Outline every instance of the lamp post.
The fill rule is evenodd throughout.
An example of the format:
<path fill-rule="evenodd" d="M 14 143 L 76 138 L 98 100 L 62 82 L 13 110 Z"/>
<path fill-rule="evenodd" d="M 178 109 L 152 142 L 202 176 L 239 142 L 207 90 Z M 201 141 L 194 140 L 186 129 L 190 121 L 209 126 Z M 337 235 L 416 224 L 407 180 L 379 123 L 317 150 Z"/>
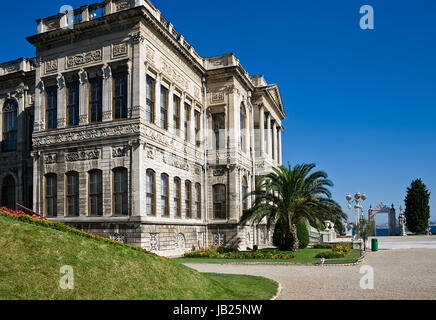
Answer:
<path fill-rule="evenodd" d="M 362 211 L 362 216 L 363 214 L 363 207 L 362 202 L 366 200 L 367 198 L 366 194 L 362 194 L 358 192 L 354 195 L 354 199 L 349 193 L 346 197 L 347 202 L 348 200 L 348 207 L 351 211 L 352 208 L 354 203 L 355 215 L 355 232 L 354 239 L 355 241 L 359 240 L 359 225 L 360 211 Z"/>

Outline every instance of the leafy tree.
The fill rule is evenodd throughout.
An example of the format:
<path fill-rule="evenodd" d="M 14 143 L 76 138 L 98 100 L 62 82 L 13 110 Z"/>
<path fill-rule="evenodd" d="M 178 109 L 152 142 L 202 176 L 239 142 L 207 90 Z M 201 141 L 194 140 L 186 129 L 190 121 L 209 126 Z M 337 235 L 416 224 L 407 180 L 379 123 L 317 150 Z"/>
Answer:
<path fill-rule="evenodd" d="M 407 190 L 407 195 L 405 199 L 405 205 L 406 207 L 405 212 L 407 228 L 412 232 L 417 233 L 422 233 L 429 227 L 430 211 L 429 201 L 430 199 L 430 193 L 421 179 L 417 179 L 412 182 L 410 187 Z"/>
<path fill-rule="evenodd" d="M 375 226 L 375 221 L 370 222 L 364 218 L 361 218 L 360 220 L 359 229 L 359 233 L 360 237 L 364 240 L 364 251 L 366 251 L 366 244 L 368 240 L 371 233 L 371 230 L 373 230 Z"/>
<path fill-rule="evenodd" d="M 301 165 L 273 168 L 274 171 L 262 177 L 259 182 L 258 189 L 250 194 L 255 198 L 252 208 L 246 210 L 241 218 L 240 225 L 244 227 L 248 223 L 258 223 L 265 219 L 267 223 L 267 230 L 278 223 L 282 227 L 279 247 L 286 247 L 286 235 L 291 232 L 293 240 L 292 251 L 298 251 L 299 245 L 297 225 L 299 221 L 307 220 L 311 225 L 316 226 L 323 220 L 326 213 L 335 217 L 340 210 L 332 210 L 332 208 L 340 206 L 331 199 L 331 193 L 329 189 L 334 184 L 328 178 L 327 174 L 322 171 L 310 172 L 317 166 L 314 164 L 303 164 Z"/>
<path fill-rule="evenodd" d="M 282 251 L 288 251 L 292 250 L 294 244 L 294 240 L 293 236 L 291 232 L 287 232 L 287 233 L 284 237 L 282 233 L 282 229 L 283 230 L 280 222 L 275 225 L 273 237 L 273 244 L 277 247 Z M 300 221 L 297 225 L 297 236 L 299 245 L 299 249 L 304 249 L 309 245 L 310 241 L 310 236 L 308 226 L 305 221 Z M 286 240 L 282 241 L 283 237 Z"/>

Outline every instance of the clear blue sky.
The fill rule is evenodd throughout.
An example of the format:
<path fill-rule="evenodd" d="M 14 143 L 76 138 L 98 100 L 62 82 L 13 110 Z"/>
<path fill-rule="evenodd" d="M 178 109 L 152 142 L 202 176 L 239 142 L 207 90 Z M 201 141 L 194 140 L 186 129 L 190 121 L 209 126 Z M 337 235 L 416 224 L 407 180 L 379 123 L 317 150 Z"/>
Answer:
<path fill-rule="evenodd" d="M 261 1 L 223 0 L 218 2 L 199 0 L 176 1 L 172 0 L 154 0 L 153 2 L 197 50 L 201 56 L 212 56 L 233 51 L 250 74 L 264 74 L 269 83 L 279 83 L 288 118 L 284 123 L 284 161 L 293 163 L 314 162 L 321 169 L 327 171 L 335 184 L 333 191 L 334 197 L 346 210 L 345 194 L 359 191 L 368 193 L 365 209 L 382 201 L 387 204 L 404 205 L 406 189 L 414 178 L 421 178 L 432 193 L 432 221 L 436 219 L 436 1 L 424 0 L 349 0 Z M 3 48 L 0 52 L 0 62 L 23 56 L 34 56 L 34 49 L 23 38 L 36 33 L 35 19 L 56 14 L 62 5 L 67 4 L 78 7 L 90 1 L 30 1 L 9 1 L 2 4 L 0 26 Z M 375 30 L 371 31 L 359 29 L 360 7 L 367 4 L 372 5 L 375 11 Z M 377 222 L 385 222 L 388 218 L 378 217 Z"/>

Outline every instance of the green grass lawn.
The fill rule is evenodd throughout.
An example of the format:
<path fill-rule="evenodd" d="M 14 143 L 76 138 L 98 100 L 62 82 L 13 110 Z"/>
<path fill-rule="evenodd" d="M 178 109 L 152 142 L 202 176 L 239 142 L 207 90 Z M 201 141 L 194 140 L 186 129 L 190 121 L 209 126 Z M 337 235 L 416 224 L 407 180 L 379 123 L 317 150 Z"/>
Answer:
<path fill-rule="evenodd" d="M 327 251 L 327 249 L 315 249 L 307 248 L 305 249 L 301 249 L 296 252 L 294 259 L 288 259 L 284 260 L 280 259 L 220 259 L 198 258 L 180 258 L 174 259 L 181 263 L 209 263 L 213 264 L 238 263 L 253 262 L 260 263 L 264 262 L 268 263 L 272 262 L 279 263 L 299 263 L 316 264 L 320 264 L 320 259 L 315 257 L 318 253 Z M 352 250 L 349 255 L 345 257 L 336 259 L 327 259 L 325 263 L 328 264 L 340 264 L 355 263 L 361 257 L 362 253 L 360 250 Z"/>
<path fill-rule="evenodd" d="M 202 274 L 182 265 L 178 262 L 128 248 L 81 237 L 74 234 L 29 224 L 0 216 L 0 299 L 5 300 L 16 299 L 59 300 L 156 300 L 230 300 L 271 299 L 276 293 L 278 284 L 271 280 L 259 277 L 232 275 Z M 73 290 L 61 290 L 59 283 L 61 277 L 60 268 L 65 265 L 73 266 L 75 286 Z"/>

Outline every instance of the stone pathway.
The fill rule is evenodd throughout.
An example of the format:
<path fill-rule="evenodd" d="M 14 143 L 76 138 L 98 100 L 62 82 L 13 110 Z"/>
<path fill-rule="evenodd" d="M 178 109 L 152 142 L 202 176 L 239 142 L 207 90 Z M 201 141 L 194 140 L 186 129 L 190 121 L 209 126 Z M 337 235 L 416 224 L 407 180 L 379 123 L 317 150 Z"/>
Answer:
<path fill-rule="evenodd" d="M 318 266 L 266 265 L 226 265 L 204 264 L 186 264 L 201 272 L 227 273 L 234 274 L 245 274 L 266 277 L 282 283 L 282 292 L 278 298 L 280 300 L 341 300 L 346 299 L 359 300 L 427 299 L 436 300 L 436 249 L 419 249 L 415 248 L 407 250 L 400 249 L 396 250 L 383 250 L 367 253 L 366 261 L 363 265 L 345 267 L 339 266 Z M 361 278 L 365 275 L 360 273 L 362 266 L 371 266 L 374 271 L 374 290 L 363 290 L 360 286 Z M 398 246 L 405 242 L 389 240 L 385 243 L 394 243 Z M 405 241 L 411 243 L 422 241 L 419 239 Z"/>

